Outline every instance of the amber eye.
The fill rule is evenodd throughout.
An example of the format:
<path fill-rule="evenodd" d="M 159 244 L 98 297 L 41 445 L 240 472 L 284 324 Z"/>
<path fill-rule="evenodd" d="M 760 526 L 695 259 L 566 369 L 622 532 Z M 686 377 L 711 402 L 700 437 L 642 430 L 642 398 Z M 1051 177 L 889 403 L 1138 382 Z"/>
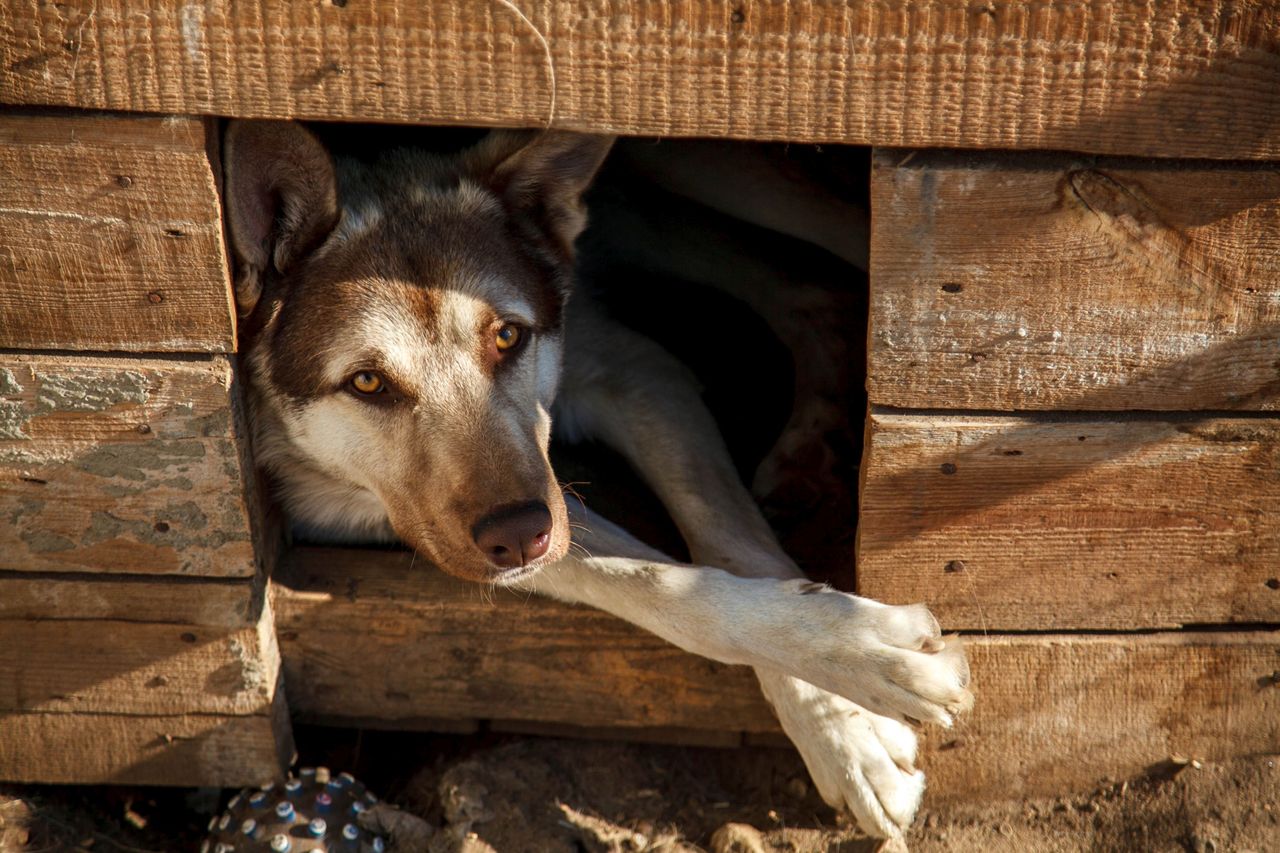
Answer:
<path fill-rule="evenodd" d="M 522 337 L 522 332 L 519 327 L 508 323 L 500 327 L 495 334 L 495 344 L 498 350 L 502 352 L 510 351 L 518 345 Z"/>
<path fill-rule="evenodd" d="M 369 371 L 362 371 L 355 374 L 350 381 L 350 386 L 357 392 L 363 395 L 371 395 L 376 394 L 384 389 L 384 383 L 381 377 L 376 373 Z"/>

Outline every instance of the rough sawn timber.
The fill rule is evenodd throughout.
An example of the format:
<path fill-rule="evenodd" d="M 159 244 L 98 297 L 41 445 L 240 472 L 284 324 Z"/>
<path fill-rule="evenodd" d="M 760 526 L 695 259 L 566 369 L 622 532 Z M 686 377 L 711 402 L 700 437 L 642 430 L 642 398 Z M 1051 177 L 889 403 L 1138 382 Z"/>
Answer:
<path fill-rule="evenodd" d="M 291 708 L 304 714 L 376 718 L 410 727 L 424 718 L 537 720 L 619 730 L 655 726 L 771 734 L 778 729 L 750 671 L 698 659 L 606 614 L 497 590 L 488 596 L 479 586 L 448 578 L 408 553 L 307 549 L 295 551 L 273 594 Z M 1280 632 L 1252 632 L 1102 636 L 994 636 L 967 639 L 977 700 L 974 712 L 952 731 L 930 730 L 922 765 L 930 773 L 930 802 L 1069 792 L 1139 773 L 1175 754 L 1207 758 L 1280 750 L 1280 690 L 1273 678 L 1280 667 Z"/>
<path fill-rule="evenodd" d="M 0 108 L 0 347 L 129 351 L 233 351 L 234 321 L 215 175 L 206 151 L 206 122 L 199 118 L 50 113 L 29 114 Z M 0 10 L 0 20 L 11 25 L 13 9 Z"/>
<path fill-rule="evenodd" d="M 0 620 L 96 620 L 142 622 L 234 628 L 251 624 L 263 601 L 265 581 L 261 578 L 250 580 L 175 577 L 171 575 L 123 576 L 115 574 L 32 573 L 0 571 Z"/>
<path fill-rule="evenodd" d="M 1098 629 L 1129 630 L 1226 623 L 1280 623 L 1280 419 L 1253 417 L 1137 416 L 1023 416 L 873 413 L 869 417 L 863 472 L 857 578 L 858 593 L 893 603 L 926 602 L 947 629 L 1064 631 Z"/>
<path fill-rule="evenodd" d="M 275 695 L 279 673 L 279 654 L 269 610 L 252 625 L 238 629 L 106 620 L 0 620 L 0 715 L 19 713 L 101 713 L 164 716 L 186 714 L 248 715 L 264 713 Z"/>
<path fill-rule="evenodd" d="M 293 748 L 283 696 L 278 696 L 270 713 L 248 717 L 184 713 L 171 716 L 76 713 L 72 714 L 25 713 L 0 715 L 0 779 L 17 782 L 232 787 L 260 784 L 280 778 L 291 760 Z"/>
<path fill-rule="evenodd" d="M 254 471 L 247 458 L 245 429 L 236 406 L 233 368 L 227 357 L 154 358 L 0 353 L 0 519 L 0 570 L 179 574 L 216 577 L 252 577 L 256 570 L 254 547 L 256 484 L 244 482 Z"/>
<path fill-rule="evenodd" d="M 260 606 L 253 622 L 236 628 L 136 622 L 106 619 L 0 619 L 0 780 L 55 783 L 127 783 L 191 786 L 238 786 L 276 779 L 294 751 L 281 683 L 280 660 L 270 607 Z"/>
<path fill-rule="evenodd" d="M 872 404 L 919 409 L 1187 410 L 1280 408 L 1280 191 L 1280 164 L 1179 163 L 1052 156 L 880 150 L 873 156 L 873 218 L 868 389 Z"/>
<path fill-rule="evenodd" d="M 880 145 L 1063 149 L 1122 154 L 1223 158 L 1280 157 L 1280 9 L 1274 3 L 1221 0 L 1030 3 L 1019 0 L 900 0 L 840 3 L 806 0 L 752 3 L 541 0 L 517 3 L 431 2 L 361 2 L 118 0 L 0 0 L 0 102 L 174 113 L 432 123 L 542 125 L 633 134 L 710 136 Z"/>

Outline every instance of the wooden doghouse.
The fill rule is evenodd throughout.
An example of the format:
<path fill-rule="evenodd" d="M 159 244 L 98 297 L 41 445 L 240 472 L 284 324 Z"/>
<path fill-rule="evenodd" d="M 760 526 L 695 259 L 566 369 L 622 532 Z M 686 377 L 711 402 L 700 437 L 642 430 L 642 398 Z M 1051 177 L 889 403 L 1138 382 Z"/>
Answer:
<path fill-rule="evenodd" d="M 213 115 L 568 128 L 629 133 L 873 145 L 869 390 L 857 574 L 859 591 L 892 602 L 927 601 L 947 628 L 967 631 L 979 704 L 958 732 L 933 732 L 926 762 L 937 797 L 1068 791 L 1169 759 L 1280 751 L 1280 215 L 1280 140 L 1280 8 L 1233 0 L 1024 2 L 1020 0 L 487 2 L 0 0 L 0 191 L 0 779 L 230 786 L 276 775 L 291 751 L 287 714 L 392 727 L 464 728 L 481 719 L 524 730 L 605 729 L 722 743 L 778 736 L 749 671 L 700 661 L 605 615 L 544 602 L 482 602 L 459 582 L 411 568 L 407 554 L 320 550 L 275 554 L 279 538 L 265 528 L 241 415 Z"/>

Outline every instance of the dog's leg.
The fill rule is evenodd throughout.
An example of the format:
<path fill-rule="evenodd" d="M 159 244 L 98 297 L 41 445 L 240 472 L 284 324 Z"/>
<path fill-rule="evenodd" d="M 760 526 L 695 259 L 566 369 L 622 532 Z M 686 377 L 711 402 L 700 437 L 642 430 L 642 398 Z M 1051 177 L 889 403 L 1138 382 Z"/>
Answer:
<path fill-rule="evenodd" d="M 747 578 L 719 569 L 678 563 L 648 548 L 602 517 L 586 514 L 569 498 L 576 548 L 565 558 L 517 585 L 561 600 L 587 604 L 612 613 L 697 654 L 726 663 L 750 665 L 789 673 L 898 719 L 909 717 L 947 725 L 968 703 L 962 650 L 954 645 L 944 650 L 936 622 L 923 607 L 892 607 L 799 579 Z"/>
<path fill-rule="evenodd" d="M 866 831 L 882 837 L 897 837 L 914 816 L 924 789 L 924 775 L 914 769 L 915 739 L 902 714 L 946 724 L 969 702 L 963 653 L 957 644 L 940 651 L 936 623 L 924 608 L 890 607 L 797 579 L 744 578 L 719 569 L 674 563 L 602 518 L 586 513 L 570 498 L 570 514 L 576 529 L 570 555 L 519 584 L 520 588 L 613 613 L 693 653 L 723 662 L 754 666 L 765 695 L 800 752 L 822 797 L 832 806 L 850 811 Z M 865 704 L 885 711 L 892 718 L 867 711 Z M 837 694 L 856 695 L 863 707 Z M 911 680 L 906 686 L 892 680 L 903 676 Z"/>
<path fill-rule="evenodd" d="M 801 573 L 780 547 L 738 478 L 714 424 L 686 370 L 652 342 L 580 309 L 570 340 L 585 351 L 566 361 L 564 416 L 573 430 L 600 438 L 622 452 L 661 498 L 685 537 L 695 562 L 721 567 L 747 577 L 802 578 Z M 916 742 L 913 732 L 902 722 L 872 713 L 845 698 L 820 689 L 777 668 L 758 666 L 756 670 L 765 694 L 806 763 L 822 797 L 832 806 L 851 811 L 865 830 L 884 837 L 897 837 L 913 818 L 923 792 L 924 775 L 914 769 Z M 964 655 L 952 653 L 957 682 L 963 681 Z"/>

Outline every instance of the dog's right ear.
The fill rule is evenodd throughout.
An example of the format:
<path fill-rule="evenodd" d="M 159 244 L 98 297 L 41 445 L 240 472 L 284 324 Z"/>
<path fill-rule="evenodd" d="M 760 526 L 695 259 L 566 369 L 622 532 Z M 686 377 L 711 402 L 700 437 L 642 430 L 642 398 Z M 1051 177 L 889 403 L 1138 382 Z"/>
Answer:
<path fill-rule="evenodd" d="M 238 263 L 235 292 L 238 310 L 242 317 L 251 313 L 258 302 L 269 268 L 281 274 L 324 241 L 339 219 L 334 164 L 323 146 L 307 129 L 292 121 L 237 120 L 230 123 L 226 133 L 224 151 L 226 204 L 232 247 Z"/>

